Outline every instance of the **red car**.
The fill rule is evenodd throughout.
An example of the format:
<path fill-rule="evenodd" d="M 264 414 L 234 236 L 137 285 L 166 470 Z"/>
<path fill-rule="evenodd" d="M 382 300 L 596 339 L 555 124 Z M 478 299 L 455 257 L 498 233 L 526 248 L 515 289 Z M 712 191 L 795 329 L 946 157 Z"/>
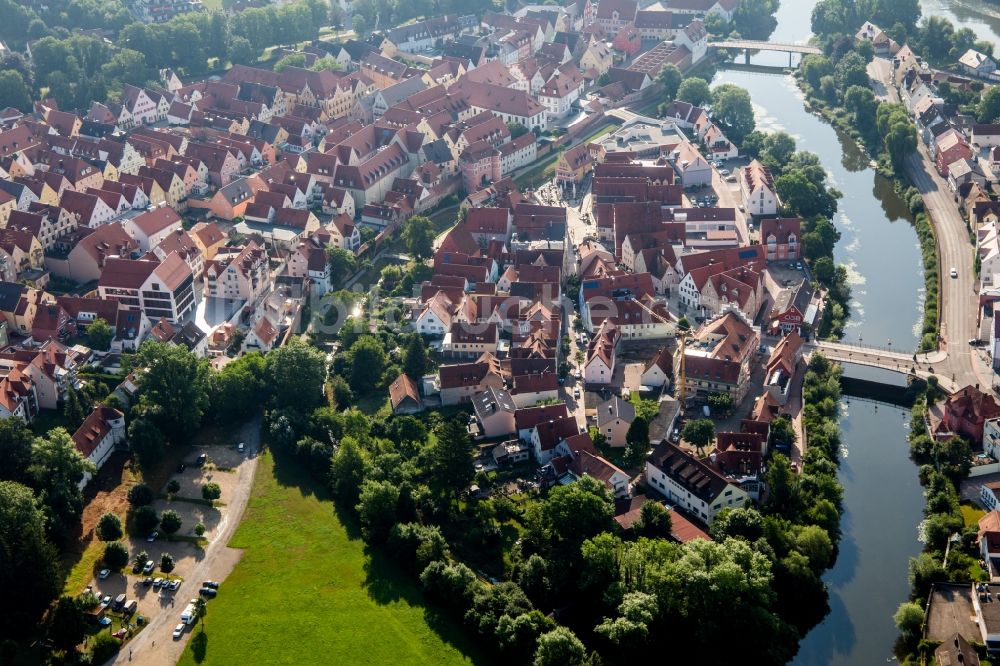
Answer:
<path fill-rule="evenodd" d="M 113 633 L 113 637 L 120 639 L 124 639 L 128 631 L 124 628 L 122 628 L 117 631 Z"/>

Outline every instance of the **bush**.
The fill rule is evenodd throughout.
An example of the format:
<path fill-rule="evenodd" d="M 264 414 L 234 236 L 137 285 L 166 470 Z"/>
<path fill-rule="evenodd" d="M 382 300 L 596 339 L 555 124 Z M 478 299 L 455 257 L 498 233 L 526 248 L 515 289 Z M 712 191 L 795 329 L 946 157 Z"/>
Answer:
<path fill-rule="evenodd" d="M 128 492 L 128 501 L 134 506 L 144 506 L 152 503 L 154 499 L 154 494 L 151 488 L 144 484 L 138 484 L 131 487 Z"/>
<path fill-rule="evenodd" d="M 105 546 L 103 556 L 103 560 L 106 566 L 113 570 L 119 570 L 125 566 L 129 560 L 128 550 L 124 544 L 118 541 L 112 541 Z"/>
<path fill-rule="evenodd" d="M 142 536 L 147 535 L 155 529 L 159 524 L 160 520 L 155 510 L 150 506 L 141 506 L 133 513 L 133 524 L 135 533 Z"/>
<path fill-rule="evenodd" d="M 120 640 L 115 638 L 108 633 L 103 632 L 94 637 L 91 647 L 91 664 L 102 664 L 111 659 L 114 655 L 118 653 L 122 644 Z"/>
<path fill-rule="evenodd" d="M 160 528 L 167 534 L 174 534 L 182 527 L 182 520 L 180 516 L 176 511 L 170 510 L 164 510 L 160 517 Z"/>
<path fill-rule="evenodd" d="M 903 602 L 898 608 L 894 616 L 894 622 L 901 633 L 908 638 L 919 636 L 923 624 L 924 612 L 922 608 L 917 604 L 912 602 Z"/>
<path fill-rule="evenodd" d="M 199 522 L 194 526 L 194 531 L 197 536 L 203 536 L 206 530 L 206 527 L 203 522 Z"/>
<path fill-rule="evenodd" d="M 446 559 L 448 555 L 448 545 L 438 526 L 426 526 L 415 523 L 395 524 L 390 531 L 387 545 L 388 551 L 401 565 L 415 571 L 422 571 L 433 561 Z"/>
<path fill-rule="evenodd" d="M 211 482 L 213 483 L 202 484 L 201 491 L 203 499 L 211 501 L 218 500 L 221 496 L 221 488 L 217 483 Z"/>
<path fill-rule="evenodd" d="M 170 494 L 175 494 L 180 490 L 180 486 L 179 482 L 175 479 L 171 479 L 166 486 L 166 492 Z"/>
<path fill-rule="evenodd" d="M 102 541 L 115 541 L 119 539 L 123 536 L 122 524 L 120 519 L 115 513 L 107 512 L 100 517 L 96 529 L 97 537 Z"/>
<path fill-rule="evenodd" d="M 175 565 L 174 559 L 171 555 L 167 553 L 163 553 L 161 557 L 160 568 L 163 573 L 170 573 L 174 569 Z"/>
<path fill-rule="evenodd" d="M 479 586 L 474 572 L 462 563 L 450 564 L 440 559 L 429 564 L 420 575 L 420 579 L 425 591 L 429 597 L 445 605 L 463 610 L 467 609 L 475 592 Z"/>

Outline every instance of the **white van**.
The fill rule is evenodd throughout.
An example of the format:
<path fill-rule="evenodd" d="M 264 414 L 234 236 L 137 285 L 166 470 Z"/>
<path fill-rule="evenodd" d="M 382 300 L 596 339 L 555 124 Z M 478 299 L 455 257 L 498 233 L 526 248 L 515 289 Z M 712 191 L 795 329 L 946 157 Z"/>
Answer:
<path fill-rule="evenodd" d="M 182 612 L 180 618 L 183 623 L 187 625 L 193 624 L 195 617 L 195 604 L 193 601 L 187 605 Z"/>

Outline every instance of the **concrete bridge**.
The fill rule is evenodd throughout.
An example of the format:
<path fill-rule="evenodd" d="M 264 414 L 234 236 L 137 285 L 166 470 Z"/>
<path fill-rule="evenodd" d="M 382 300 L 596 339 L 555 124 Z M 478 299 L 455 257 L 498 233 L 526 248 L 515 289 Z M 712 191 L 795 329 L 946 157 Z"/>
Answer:
<path fill-rule="evenodd" d="M 789 68 L 793 63 L 793 55 L 798 54 L 802 56 L 813 54 L 818 55 L 822 54 L 822 50 L 815 46 L 803 44 L 780 43 L 754 40 L 724 40 L 708 42 L 708 47 L 713 48 L 736 50 L 741 50 L 745 52 L 747 65 L 750 65 L 750 51 L 765 51 L 785 53 L 789 53 Z"/>
<path fill-rule="evenodd" d="M 831 360 L 886 370 L 906 375 L 914 374 L 925 379 L 932 375 L 936 376 L 944 389 L 951 391 L 955 391 L 970 383 L 968 377 L 958 376 L 954 362 L 947 352 L 939 350 L 926 353 L 916 353 L 909 351 L 892 349 L 891 346 L 882 347 L 824 341 L 813 341 L 805 346 L 806 351 L 818 351 Z M 971 353 L 962 349 L 960 353 Z M 975 380 L 971 383 L 981 383 Z"/>

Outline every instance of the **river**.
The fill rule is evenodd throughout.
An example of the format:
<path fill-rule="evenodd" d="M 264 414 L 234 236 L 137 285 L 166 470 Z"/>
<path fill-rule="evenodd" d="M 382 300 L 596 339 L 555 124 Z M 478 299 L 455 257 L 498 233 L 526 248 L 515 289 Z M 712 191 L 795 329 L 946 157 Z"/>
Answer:
<path fill-rule="evenodd" d="M 908 597 L 907 563 L 921 550 L 916 534 L 924 501 L 915 466 L 908 459 L 906 410 L 846 398 L 841 402 L 844 449 L 839 477 L 844 487 L 843 536 L 836 565 L 824 576 L 830 595 L 830 614 L 803 639 L 794 665 L 817 666 L 884 663 L 890 657 L 897 634 L 892 617 L 898 604 Z M 845 339 L 909 350 L 916 348 L 922 313 L 923 280 L 919 246 L 904 203 L 895 195 L 889 183 L 870 168 L 868 159 L 856 145 L 803 107 L 803 97 L 791 77 L 780 73 L 722 70 L 712 83 L 730 82 L 748 89 L 754 104 L 759 129 L 788 131 L 796 140 L 797 148 L 817 153 L 832 182 L 843 194 L 835 222 L 842 236 L 835 250 L 836 261 L 848 266 L 853 298 Z M 811 11 L 817 0 L 783 0 L 772 42 L 803 42 L 809 37 Z M 787 54 L 755 54 L 752 63 L 787 66 Z"/>
<path fill-rule="evenodd" d="M 994 5 L 978 0 L 921 0 L 921 8 L 924 16 L 936 15 L 946 17 L 958 28 L 969 28 L 976 34 L 977 38 L 993 42 L 995 46 L 995 53 L 1000 54 L 1000 5 Z"/>

